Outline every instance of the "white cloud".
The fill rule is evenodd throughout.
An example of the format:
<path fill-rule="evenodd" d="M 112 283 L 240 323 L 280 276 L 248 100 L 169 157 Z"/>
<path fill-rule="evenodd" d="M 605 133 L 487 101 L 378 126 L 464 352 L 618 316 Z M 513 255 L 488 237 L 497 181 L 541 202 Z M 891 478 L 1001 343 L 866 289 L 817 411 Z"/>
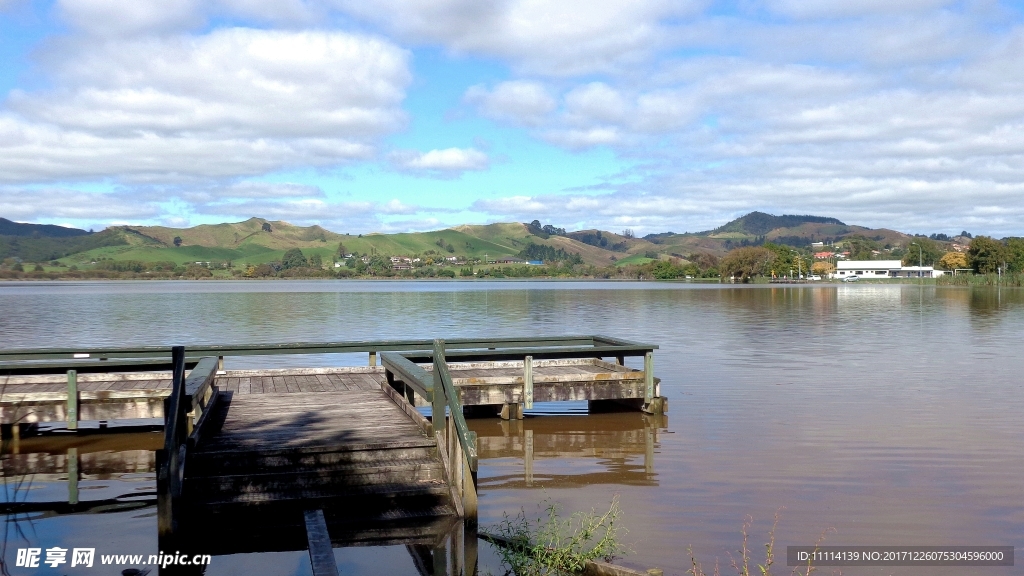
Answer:
<path fill-rule="evenodd" d="M 556 129 L 547 131 L 542 135 L 547 141 L 572 150 L 576 150 L 598 146 L 619 144 L 623 139 L 620 130 L 614 127 L 595 127 L 584 129 Z"/>
<path fill-rule="evenodd" d="M 765 0 L 764 5 L 771 11 L 783 15 L 801 18 L 831 18 L 883 14 L 888 14 L 927 11 L 954 4 L 954 0 L 903 0 L 899 2 L 893 2 L 889 0 Z"/>
<path fill-rule="evenodd" d="M 418 207 L 405 204 L 396 199 L 393 199 L 380 206 L 380 211 L 389 214 L 403 214 L 405 215 L 418 213 L 419 209 Z"/>
<path fill-rule="evenodd" d="M 292 198 L 322 198 L 326 196 L 320 187 L 302 184 L 253 181 L 245 181 L 224 185 L 214 185 L 206 187 L 189 186 L 168 188 L 159 186 L 153 193 L 163 197 L 177 197 L 191 204 L 198 204 L 222 201 L 228 199 Z"/>
<path fill-rule="evenodd" d="M 135 40 L 73 41 L 53 49 L 43 57 L 44 66 L 53 73 L 55 88 L 38 92 L 12 91 L 6 105 L 11 112 L 0 116 L 0 179 L 8 182 L 59 180 L 100 177 L 126 181 L 166 182 L 258 174 L 295 166 L 328 166 L 372 155 L 377 139 L 401 127 L 406 119 L 400 107 L 410 76 L 406 52 L 383 40 L 341 33 L 268 31 L 228 28 L 197 37 L 149 37 Z"/>
<path fill-rule="evenodd" d="M 160 214 L 160 208 L 153 202 L 141 200 L 129 192 L 113 193 L 95 193 L 63 188 L 28 188 L 4 186 L 0 188 L 0 214 L 9 219 L 17 221 L 36 221 L 55 218 L 107 222 L 118 219 L 142 219 L 155 217 Z"/>
<path fill-rule="evenodd" d="M 491 89 L 478 85 L 470 87 L 464 95 L 464 101 L 477 107 L 482 115 L 492 119 L 530 126 L 538 125 L 543 121 L 545 116 L 554 110 L 557 105 L 555 100 L 541 83 L 528 81 L 510 81 L 500 83 Z"/>
<path fill-rule="evenodd" d="M 311 198 L 301 199 L 259 199 L 237 202 L 222 202 L 196 206 L 196 214 L 238 217 L 257 216 L 270 219 L 283 220 L 295 223 L 327 221 L 349 216 L 371 214 L 376 208 L 376 204 L 369 202 L 331 202 L 325 199 Z"/>
<path fill-rule="evenodd" d="M 197 0 L 161 0 L 157 2 L 150 2 L 134 0 L 59 0 L 57 8 L 62 17 L 74 27 L 96 36 L 112 36 L 154 32 L 158 33 L 186 29 L 200 25 L 203 19 L 199 12 L 201 3 Z"/>
<path fill-rule="evenodd" d="M 405 231 L 443 228 L 438 219 L 426 215 L 436 210 L 408 204 L 396 199 L 385 202 L 357 201 L 341 201 L 325 198 L 254 198 L 242 200 L 233 199 L 197 205 L 193 213 L 198 216 L 214 216 L 225 220 L 242 219 L 255 216 L 276 220 L 281 220 L 300 225 L 317 224 L 335 232 Z M 410 219 L 395 219 L 396 216 L 416 216 Z"/>
<path fill-rule="evenodd" d="M 479 2 L 475 0 L 386 0 L 378 2 L 364 2 L 356 0 L 339 0 L 335 3 L 349 13 L 377 25 L 398 37 L 411 41 L 438 43 L 455 52 L 503 57 L 521 71 L 559 75 L 572 75 L 619 70 L 648 58 L 651 53 L 669 42 L 669 28 L 665 23 L 668 19 L 694 14 L 705 2 L 694 0 L 593 0 L 584 4 L 571 0 L 501 0 L 493 2 Z"/>
<path fill-rule="evenodd" d="M 603 122 L 620 123 L 625 121 L 631 110 L 630 105 L 621 92 L 602 82 L 592 82 L 572 89 L 564 96 L 566 117 L 569 122 L 575 124 L 585 124 L 593 122 Z"/>
<path fill-rule="evenodd" d="M 423 153 L 411 151 L 399 152 L 392 155 L 392 161 L 400 168 L 412 171 L 445 172 L 461 172 L 471 170 L 483 170 L 487 169 L 489 162 L 487 154 L 472 148 L 448 148 L 446 149 L 436 149 Z"/>
<path fill-rule="evenodd" d="M 213 10 L 255 19 L 264 22 L 291 24 L 311 24 L 323 18 L 323 8 L 316 3 L 305 0 L 277 0 L 270 2 L 263 0 L 216 0 L 215 5 L 210 7 Z"/>

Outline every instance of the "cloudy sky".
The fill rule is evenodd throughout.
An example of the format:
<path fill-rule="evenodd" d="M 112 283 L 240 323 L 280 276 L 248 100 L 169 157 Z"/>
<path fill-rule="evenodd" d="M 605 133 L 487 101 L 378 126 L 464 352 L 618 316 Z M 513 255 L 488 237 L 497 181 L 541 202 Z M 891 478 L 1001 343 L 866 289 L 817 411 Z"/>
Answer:
<path fill-rule="evenodd" d="M 436 0 L 0 0 L 0 215 L 14 220 L 98 228 L 118 223 L 182 226 L 262 217 L 350 232 L 427 230 L 464 223 L 540 220 L 567 228 L 633 229 L 639 233 L 704 230 L 752 210 L 831 216 L 856 224 L 918 232 L 1024 235 L 1024 12 L 1020 2 L 919 0 Z"/>

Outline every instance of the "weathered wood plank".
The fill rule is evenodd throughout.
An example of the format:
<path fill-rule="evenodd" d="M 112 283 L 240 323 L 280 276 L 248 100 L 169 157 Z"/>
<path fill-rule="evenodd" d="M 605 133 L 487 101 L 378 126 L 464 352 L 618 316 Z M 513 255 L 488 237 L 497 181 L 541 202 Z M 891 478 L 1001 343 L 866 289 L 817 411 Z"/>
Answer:
<path fill-rule="evenodd" d="M 225 372 L 225 376 L 235 376 L 239 377 L 252 376 L 297 375 L 328 375 L 333 374 L 338 375 L 368 373 L 376 373 L 383 374 L 384 371 L 383 367 L 377 367 L 361 366 L 359 367 L 329 367 L 307 368 L 262 369 L 252 370 L 229 370 Z"/>
<path fill-rule="evenodd" d="M 337 387 L 333 384 L 327 376 L 322 374 L 319 374 L 314 376 L 319 384 L 321 391 L 325 392 L 336 391 Z"/>
<path fill-rule="evenodd" d="M 322 510 L 318 509 L 304 511 L 304 517 L 308 541 L 309 554 L 314 576 L 338 576 L 338 571 L 324 515 Z"/>
<path fill-rule="evenodd" d="M 333 374 L 328 376 L 329 380 L 337 389 L 345 391 L 353 389 L 346 380 L 341 377 Z"/>

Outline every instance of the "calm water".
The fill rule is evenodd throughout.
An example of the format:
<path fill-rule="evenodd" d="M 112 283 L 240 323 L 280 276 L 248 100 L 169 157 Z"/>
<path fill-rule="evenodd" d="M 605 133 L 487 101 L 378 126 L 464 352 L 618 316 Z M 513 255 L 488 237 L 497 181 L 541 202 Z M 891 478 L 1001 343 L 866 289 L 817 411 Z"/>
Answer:
<path fill-rule="evenodd" d="M 1024 381 L 1020 359 L 1024 320 L 1024 291 L 884 285 L 768 287 L 635 283 L 496 283 L 300 282 L 94 283 L 0 284 L 0 347 L 99 346 L 578 334 L 602 333 L 660 345 L 654 363 L 671 408 L 667 418 L 656 421 L 638 414 L 571 416 L 580 406 L 539 407 L 544 414 L 521 422 L 471 421 L 481 438 L 481 525 L 549 499 L 571 511 L 605 506 L 618 495 L 634 552 L 622 564 L 665 567 L 667 575 L 685 573 L 688 545 L 705 565 L 728 564 L 728 552 L 739 548 L 744 517 L 752 516 L 751 545 L 759 555 L 774 514 L 781 509 L 776 539 L 780 554 L 777 573 L 786 573 L 784 546 L 812 544 L 825 529 L 832 545 L 1014 545 L 1024 550 Z M 69 516 L 25 515 L 7 519 L 4 557 L 10 574 L 29 573 L 13 567 L 16 547 L 96 546 L 100 553 L 155 553 L 155 508 Z M 310 574 L 305 552 L 216 557 L 207 574 Z M 403 547 L 336 549 L 342 574 L 417 573 Z M 153 488 L 153 474 L 143 463 L 130 475 L 109 474 L 83 483 L 82 498 Z M 966 574 L 971 568 L 843 568 L 843 574 Z M 228 368 L 309 364 L 311 358 L 228 358 Z M 63 488 L 44 479 L 21 491 L 33 497 Z M 363 364 L 362 356 L 318 356 L 318 364 Z M 1024 573 L 1018 567 L 972 569 L 990 575 Z M 115 459 L 121 447 L 81 447 Z M 483 550 L 483 565 L 496 572 L 491 554 Z M 528 476 L 525 444 L 534 447 Z"/>

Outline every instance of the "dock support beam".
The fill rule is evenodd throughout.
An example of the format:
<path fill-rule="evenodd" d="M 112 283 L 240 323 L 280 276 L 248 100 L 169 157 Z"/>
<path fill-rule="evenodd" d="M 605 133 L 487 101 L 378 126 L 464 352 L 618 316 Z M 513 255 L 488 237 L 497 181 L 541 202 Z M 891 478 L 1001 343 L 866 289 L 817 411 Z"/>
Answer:
<path fill-rule="evenodd" d="M 523 397 L 525 409 L 533 409 L 534 392 L 533 369 L 533 360 L 532 356 L 526 356 L 524 362 L 524 390 Z"/>
<path fill-rule="evenodd" d="M 644 374 L 645 394 L 644 399 L 645 403 L 651 403 L 655 395 L 655 390 L 653 364 L 653 352 L 647 352 L 644 357 Z"/>
<path fill-rule="evenodd" d="M 368 365 L 371 367 L 375 367 L 377 364 L 377 355 L 376 351 L 370 351 L 369 354 L 369 358 Z"/>
<path fill-rule="evenodd" d="M 658 391 L 656 387 L 653 366 L 653 352 L 647 352 L 644 357 L 644 382 L 645 390 L 642 411 L 649 414 L 654 414 L 658 415 L 667 413 L 667 398 L 657 395 Z"/>
<path fill-rule="evenodd" d="M 78 417 L 79 401 L 77 385 L 77 370 L 69 370 L 67 373 L 67 428 L 70 430 L 77 430 L 78 426 Z"/>
<path fill-rule="evenodd" d="M 523 403 L 506 403 L 502 405 L 499 416 L 502 420 L 523 420 Z"/>

